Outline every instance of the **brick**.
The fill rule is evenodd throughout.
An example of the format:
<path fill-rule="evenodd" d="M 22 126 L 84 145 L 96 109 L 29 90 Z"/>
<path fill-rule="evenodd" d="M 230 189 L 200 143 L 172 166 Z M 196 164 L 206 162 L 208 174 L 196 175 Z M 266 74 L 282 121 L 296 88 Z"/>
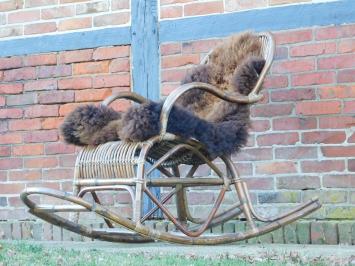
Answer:
<path fill-rule="evenodd" d="M 173 91 L 178 88 L 180 84 L 178 83 L 163 83 L 161 86 L 161 92 L 162 96 L 166 96 L 170 94 Z"/>
<path fill-rule="evenodd" d="M 162 77 L 161 75 L 162 82 L 180 82 L 185 76 L 187 71 L 185 70 L 187 69 L 171 69 L 167 70 L 162 70 Z"/>
<path fill-rule="evenodd" d="M 62 143 L 46 143 L 45 146 L 45 153 L 48 154 L 67 154 L 74 153 L 75 151 L 75 146 L 69 145 Z"/>
<path fill-rule="evenodd" d="M 24 84 L 24 91 L 32 91 L 49 90 L 55 90 L 58 88 L 57 81 L 58 80 L 53 79 L 50 79 L 46 80 L 39 80 L 29 81 Z"/>
<path fill-rule="evenodd" d="M 74 77 L 76 78 L 72 78 L 62 79 L 58 81 L 58 88 L 61 89 L 82 89 L 91 88 L 92 86 L 92 78 L 90 77 Z"/>
<path fill-rule="evenodd" d="M 348 114 L 346 113 L 351 114 L 349 113 L 354 114 L 355 112 L 355 101 L 345 101 L 344 104 L 343 109 L 343 113 Z"/>
<path fill-rule="evenodd" d="M 91 61 L 92 59 L 93 53 L 93 49 L 85 49 L 83 50 L 67 51 L 61 52 L 59 53 L 58 58 L 58 63 L 61 64 L 75 63 L 80 62 Z"/>
<path fill-rule="evenodd" d="M 315 29 L 315 39 L 317 40 L 321 40 L 334 39 L 338 37 L 338 29 L 335 27 L 327 27 L 325 28 L 321 28 Z"/>
<path fill-rule="evenodd" d="M 325 209 L 325 217 L 328 219 L 341 219 L 345 220 L 346 219 L 351 220 L 355 219 L 355 207 L 351 206 L 326 206 Z"/>
<path fill-rule="evenodd" d="M 0 158 L 0 169 L 3 170 L 13 169 L 22 168 L 23 164 L 23 159 L 21 158 Z M 2 194 L 4 194 L 3 187 L 6 184 L 2 184 L 1 187 Z"/>
<path fill-rule="evenodd" d="M 274 183 L 273 178 L 264 177 L 262 178 L 258 178 L 252 177 L 254 178 L 246 178 L 243 180 L 247 183 L 247 187 L 252 190 L 268 190 L 273 189 L 274 185 Z"/>
<path fill-rule="evenodd" d="M 26 94 L 16 95 L 11 95 L 7 96 L 6 101 L 7 106 L 11 106 L 26 105 L 36 104 L 37 102 L 37 95 L 34 93 L 24 93 Z"/>
<path fill-rule="evenodd" d="M 111 90 L 109 89 L 89 89 L 85 90 L 75 91 L 75 102 L 80 102 L 99 101 L 104 100 L 104 99 L 112 94 Z"/>
<path fill-rule="evenodd" d="M 19 183 L 7 184 L 6 183 L 1 185 L 1 190 L 2 194 L 17 194 L 21 193 L 24 189 L 25 188 L 25 184 L 17 184 Z"/>
<path fill-rule="evenodd" d="M 28 158 L 25 159 L 24 164 L 26 168 L 49 168 L 56 167 L 58 163 L 58 162 L 57 158 L 53 157 L 50 157 L 46 156 L 47 157 Z"/>
<path fill-rule="evenodd" d="M 287 59 L 288 57 L 288 47 L 277 46 L 275 50 L 274 59 L 274 60 L 279 61 L 277 60 Z"/>
<path fill-rule="evenodd" d="M 281 148 L 276 148 L 275 151 L 275 155 L 276 159 L 308 159 L 317 158 L 317 148 L 315 147 L 283 147 Z"/>
<path fill-rule="evenodd" d="M 310 228 L 311 222 L 307 221 L 298 221 L 296 224 L 297 235 L 299 244 L 310 244 L 311 242 L 311 237 L 310 232 L 311 232 Z"/>
<path fill-rule="evenodd" d="M 72 73 L 72 67 L 69 65 L 57 65 L 53 66 L 40 66 L 38 69 L 38 78 L 48 78 L 61 77 L 70 76 Z"/>
<path fill-rule="evenodd" d="M 271 128 L 270 123 L 268 120 L 252 120 L 251 123 L 251 128 L 250 126 L 251 132 L 262 132 L 267 131 Z"/>
<path fill-rule="evenodd" d="M 338 85 L 334 86 L 330 86 L 322 87 L 318 89 L 318 93 L 321 99 L 343 98 L 355 98 L 355 86 L 345 86 Z"/>
<path fill-rule="evenodd" d="M 355 133 L 351 133 L 353 134 L 348 138 L 347 142 L 350 143 L 355 143 Z"/>
<path fill-rule="evenodd" d="M 177 54 L 180 54 L 182 49 L 182 45 L 179 43 L 165 43 L 167 44 L 162 44 L 160 47 L 160 52 L 162 56 Z"/>
<path fill-rule="evenodd" d="M 23 113 L 22 109 L 12 108 L 9 108 L 5 109 L 0 109 L 0 118 L 4 119 L 9 118 L 21 118 L 23 114 Z"/>
<path fill-rule="evenodd" d="M 96 60 L 102 60 L 118 58 L 125 57 L 129 57 L 130 53 L 130 49 L 129 46 L 117 46 L 113 47 L 102 47 L 95 49 L 94 53 L 93 54 L 93 59 Z"/>
<path fill-rule="evenodd" d="M 57 64 L 57 55 L 53 53 L 49 54 L 45 54 L 29 55 L 24 57 L 23 60 L 24 66 L 30 66 L 49 65 L 53 65 Z"/>
<path fill-rule="evenodd" d="M 278 32 L 274 33 L 274 35 L 275 41 L 277 45 L 284 44 L 296 43 L 310 41 L 312 40 L 312 30 L 297 30 L 293 31 L 288 31 Z"/>
<path fill-rule="evenodd" d="M 355 157 L 355 146 L 350 146 L 330 146 L 324 147 L 326 146 L 321 147 L 322 154 L 326 157 Z"/>
<path fill-rule="evenodd" d="M 34 131 L 26 132 L 24 135 L 24 142 L 28 143 L 37 142 L 58 141 L 58 134 L 57 130 L 40 130 L 38 131 Z"/>
<path fill-rule="evenodd" d="M 297 172 L 296 165 L 296 163 L 289 161 L 284 161 L 282 162 L 260 162 L 256 163 L 256 174 L 261 174 L 265 175 L 274 174 L 278 174 L 293 173 Z"/>
<path fill-rule="evenodd" d="M 272 158 L 272 149 L 270 148 L 254 148 L 250 149 L 244 149 L 243 152 L 239 153 L 235 156 L 233 156 L 233 160 L 236 161 L 252 161 L 267 160 L 271 160 Z"/>
<path fill-rule="evenodd" d="M 19 133 L 5 133 L 0 135 L 0 144 L 9 144 L 22 143 L 22 135 Z"/>
<path fill-rule="evenodd" d="M 199 64 L 200 58 L 198 54 L 183 54 L 185 55 L 171 56 L 166 56 L 162 58 L 162 68 L 172 68 L 176 67 L 187 66 L 193 64 Z"/>
<path fill-rule="evenodd" d="M 325 84 L 334 83 L 335 81 L 335 73 L 333 72 L 319 72 L 315 73 L 310 73 L 296 74 L 292 76 L 291 81 L 291 85 L 294 86 L 303 86 L 312 85 Z"/>
<path fill-rule="evenodd" d="M 8 24 L 21 23 L 35 21 L 40 20 L 40 10 L 23 10 L 25 11 L 20 11 L 8 14 Z"/>
<path fill-rule="evenodd" d="M 73 102 L 74 100 L 74 92 L 72 91 L 57 91 L 53 92 L 48 92 L 39 94 L 38 99 L 38 100 L 40 104 L 57 103 L 62 103 Z"/>
<path fill-rule="evenodd" d="M 97 16 L 94 17 L 93 25 L 96 27 L 99 27 L 113 25 L 120 25 L 128 23 L 130 19 L 130 13 L 126 12 L 121 12 L 119 13 L 113 13 Z"/>
<path fill-rule="evenodd" d="M 320 161 L 303 161 L 301 162 L 301 166 L 302 172 L 307 173 L 319 173 L 335 171 L 342 172 L 345 168 L 345 164 L 343 160 L 324 160 Z"/>
<path fill-rule="evenodd" d="M 104 73 L 108 73 L 109 71 L 109 67 L 110 61 L 101 61 L 99 62 L 94 62 L 82 63 L 74 64 L 73 69 L 74 74 L 76 75 L 89 74 Z"/>
<path fill-rule="evenodd" d="M 7 206 L 7 198 L 5 197 L 0 197 L 0 207 L 4 207 Z M 3 226 L 2 229 L 0 232 L 2 238 L 4 237 L 3 233 L 4 235 Z"/>
<path fill-rule="evenodd" d="M 76 5 L 76 14 L 79 15 L 85 14 L 98 13 L 108 11 L 109 7 L 108 2 L 102 1 L 98 1 L 90 3 L 85 3 Z"/>
<path fill-rule="evenodd" d="M 59 115 L 61 116 L 65 116 L 67 115 L 75 109 L 76 107 L 84 105 L 81 103 L 68 103 L 66 104 L 62 104 L 59 109 Z"/>
<path fill-rule="evenodd" d="M 349 194 L 345 191 L 327 190 L 329 191 L 315 190 L 309 190 L 307 191 L 303 191 L 303 201 L 305 202 L 310 200 L 315 197 L 319 198 L 320 202 L 323 203 L 343 203 L 347 202 L 347 194 Z"/>
<path fill-rule="evenodd" d="M 57 0 L 26 0 L 25 5 L 25 7 L 35 7 L 51 5 L 55 5 L 57 4 Z"/>
<path fill-rule="evenodd" d="M 5 106 L 5 97 L 4 96 L 0 96 L 0 106 Z"/>
<path fill-rule="evenodd" d="M 294 106 L 291 104 L 273 104 L 263 105 L 259 104 L 259 105 L 253 107 L 251 111 L 251 116 L 254 117 L 272 117 L 286 115 L 290 115 Z"/>
<path fill-rule="evenodd" d="M 355 178 L 354 176 L 349 174 L 350 175 L 327 175 L 323 177 L 323 184 L 325 187 L 334 188 L 346 188 L 355 187 Z"/>
<path fill-rule="evenodd" d="M 267 2 L 263 0 L 246 1 L 242 1 L 226 0 L 225 3 L 225 11 L 229 11 L 228 12 L 240 10 L 251 9 L 265 7 L 267 6 Z"/>
<path fill-rule="evenodd" d="M 351 39 L 349 40 L 339 40 L 338 45 L 338 53 L 354 53 L 355 51 L 355 40 Z"/>
<path fill-rule="evenodd" d="M 348 163 L 348 170 L 351 172 L 355 172 L 355 159 L 351 159 L 351 161 L 349 158 Z"/>
<path fill-rule="evenodd" d="M 320 222 L 316 221 L 311 223 L 311 240 L 312 244 L 331 244 L 333 245 L 338 244 L 337 223 L 328 221 L 324 222 Z"/>
<path fill-rule="evenodd" d="M 66 17 L 70 17 L 75 15 L 75 6 L 60 6 L 58 7 L 46 8 L 41 10 L 41 16 L 42 20 L 46 20 L 55 19 Z"/>
<path fill-rule="evenodd" d="M 287 76 L 267 76 L 265 79 L 263 84 L 264 88 L 284 88 L 288 86 L 288 80 Z"/>
<path fill-rule="evenodd" d="M 40 34 L 54 32 L 57 30 L 57 26 L 55 22 L 45 22 L 41 23 L 36 23 L 24 26 L 24 33 L 25 35 Z"/>
<path fill-rule="evenodd" d="M 72 179 L 73 177 L 73 169 L 48 169 L 43 171 L 43 178 L 46 180 L 50 180 L 67 179 Z"/>
<path fill-rule="evenodd" d="M 351 245 L 352 243 L 352 227 L 354 223 L 351 221 L 342 221 L 338 222 L 338 230 L 339 240 L 339 244 Z"/>
<path fill-rule="evenodd" d="M 86 17 L 82 18 L 74 18 L 63 20 L 58 23 L 58 30 L 61 31 L 73 30 L 87 28 L 91 28 L 92 22 L 92 21 L 91 17 Z"/>
<path fill-rule="evenodd" d="M 353 69 L 349 69 L 345 70 L 342 70 L 338 71 L 337 76 L 337 82 L 341 83 L 354 82 L 355 82 L 355 70 Z"/>
<path fill-rule="evenodd" d="M 111 61 L 110 66 L 110 71 L 111 73 L 122 72 L 129 72 L 130 70 L 130 62 L 128 58 L 118 58 L 120 59 L 115 59 Z"/>
<path fill-rule="evenodd" d="M 0 69 L 3 70 L 17 68 L 19 68 L 23 66 L 23 62 L 21 57 L 13 56 L 15 57 L 8 57 L 0 58 Z"/>
<path fill-rule="evenodd" d="M 0 157 L 9 157 L 11 154 L 11 147 L 9 146 L 0 146 Z"/>
<path fill-rule="evenodd" d="M 28 80 L 37 78 L 36 77 L 36 69 L 33 67 L 23 67 L 25 68 L 15 69 L 4 71 L 4 75 L 3 80 L 6 81 L 7 81 Z"/>
<path fill-rule="evenodd" d="M 344 131 L 316 131 L 312 132 L 306 132 L 302 133 L 302 143 L 309 144 L 321 143 L 328 144 L 333 144 L 342 143 L 346 140 L 346 135 Z"/>
<path fill-rule="evenodd" d="M 184 15 L 186 16 L 190 16 L 203 15 L 217 13 L 223 13 L 223 8 L 224 10 L 223 3 L 224 2 L 218 1 L 213 1 L 215 2 L 196 3 L 188 4 L 184 5 Z"/>
<path fill-rule="evenodd" d="M 319 127 L 323 129 L 336 128 L 346 128 L 350 127 L 355 124 L 355 117 L 351 116 L 343 116 L 345 115 L 338 117 L 320 117 L 319 120 Z"/>
<path fill-rule="evenodd" d="M 31 181 L 40 180 L 42 175 L 42 174 L 41 170 L 37 170 L 19 169 L 21 170 L 17 170 L 9 171 L 9 180 L 12 181 Z"/>
<path fill-rule="evenodd" d="M 18 94 L 22 92 L 23 90 L 23 84 L 21 83 L 13 83 L 9 84 L 0 84 L 0 94 Z"/>
<path fill-rule="evenodd" d="M 25 110 L 25 116 L 26 118 L 41 117 L 45 117 L 58 116 L 58 106 L 56 105 L 36 105 L 30 107 Z"/>
<path fill-rule="evenodd" d="M 111 10 L 112 10 L 129 9 L 130 7 L 130 1 L 128 0 L 111 0 Z"/>
<path fill-rule="evenodd" d="M 317 120 L 314 118 L 286 117 L 288 118 L 279 118 L 273 119 L 273 130 L 298 130 L 315 129 L 317 126 Z"/>
<path fill-rule="evenodd" d="M 280 189 L 295 189 L 299 190 L 300 189 L 304 190 L 311 189 L 315 189 L 320 188 L 320 180 L 318 176 L 285 176 L 281 177 L 277 177 L 277 188 Z"/>
<path fill-rule="evenodd" d="M 269 203 L 297 203 L 301 201 L 301 196 L 300 192 L 292 191 L 283 191 L 281 192 L 262 192 L 258 194 L 258 202 L 262 204 Z"/>
<path fill-rule="evenodd" d="M 213 49 L 214 48 L 223 41 L 221 40 L 211 39 L 213 40 L 202 40 L 190 42 L 182 43 L 182 53 L 185 54 L 198 53 L 198 54 L 202 53 L 206 53 Z"/>
<path fill-rule="evenodd" d="M 76 159 L 76 155 L 74 154 L 70 154 L 72 155 L 60 155 L 59 158 L 59 166 L 62 167 L 73 167 L 75 164 Z"/>
<path fill-rule="evenodd" d="M 19 25 L 21 26 L 9 26 L 0 28 L 0 38 L 11 37 L 15 36 L 19 36 L 23 35 L 23 25 Z"/>
<path fill-rule="evenodd" d="M 296 113 L 302 115 L 317 115 L 332 114 L 336 114 L 341 112 L 341 103 L 338 101 L 318 101 L 316 102 L 302 102 L 296 103 Z"/>
<path fill-rule="evenodd" d="M 0 2 L 0 10 L 1 12 L 5 11 L 9 11 L 13 10 L 20 9 L 23 7 L 23 0 L 6 0 L 8 1 L 4 1 Z"/>
<path fill-rule="evenodd" d="M 257 136 L 257 142 L 258 146 L 263 146 L 282 145 L 292 145 L 298 142 L 299 141 L 299 137 L 298 133 L 294 132 L 292 133 L 274 133 Z"/>
<path fill-rule="evenodd" d="M 328 54 L 332 54 L 336 52 L 336 43 L 334 42 L 323 42 L 321 43 L 316 43 L 308 44 L 292 47 L 290 49 L 290 55 L 291 57 L 310 56 Z"/>
<path fill-rule="evenodd" d="M 275 74 L 292 73 L 305 72 L 315 70 L 315 63 L 314 59 L 310 58 L 305 58 L 307 59 L 301 59 L 282 61 L 277 61 L 273 64 L 272 69 L 272 73 Z"/>
<path fill-rule="evenodd" d="M 118 73 L 120 74 L 103 75 L 95 76 L 93 79 L 93 88 L 99 88 L 118 87 L 125 87 L 130 86 L 130 75 L 127 73 Z"/>
<path fill-rule="evenodd" d="M 338 56 L 334 56 L 323 58 L 318 58 L 317 63 L 318 69 L 335 69 L 350 68 L 355 67 L 355 63 L 353 59 L 354 55 L 336 55 Z"/>
<path fill-rule="evenodd" d="M 183 15 L 183 10 L 182 6 L 167 6 L 165 7 L 161 7 L 160 12 L 160 18 L 162 19 L 171 18 L 175 18 L 182 17 Z"/>
<path fill-rule="evenodd" d="M 271 100 L 274 102 L 293 101 L 311 100 L 316 98 L 315 92 L 313 88 L 308 88 L 306 89 L 293 89 L 283 90 L 271 91 Z"/>
<path fill-rule="evenodd" d="M 63 122 L 63 118 L 52 117 L 50 118 L 46 118 L 42 120 L 41 124 L 41 128 L 44 129 L 58 129 L 59 127 Z"/>
<path fill-rule="evenodd" d="M 43 154 L 44 148 L 43 144 L 27 144 L 23 145 L 19 145 L 13 146 L 13 155 L 16 156 L 26 156 L 41 155 Z"/>

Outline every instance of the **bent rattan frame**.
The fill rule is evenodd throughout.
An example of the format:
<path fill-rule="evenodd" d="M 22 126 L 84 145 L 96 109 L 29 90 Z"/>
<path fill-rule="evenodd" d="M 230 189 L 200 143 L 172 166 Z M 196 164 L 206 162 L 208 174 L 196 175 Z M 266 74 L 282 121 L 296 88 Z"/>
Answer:
<path fill-rule="evenodd" d="M 48 222 L 84 236 L 108 241 L 121 242 L 144 242 L 158 240 L 167 241 L 184 244 L 202 244 L 207 245 L 227 243 L 246 239 L 270 232 L 309 214 L 321 207 L 319 200 L 315 198 L 292 210 L 276 217 L 261 217 L 253 208 L 246 183 L 239 177 L 237 169 L 229 156 L 224 155 L 219 158 L 227 168 L 224 174 L 209 158 L 202 144 L 192 139 L 186 140 L 167 132 L 167 125 L 171 109 L 178 98 L 187 91 L 194 89 L 203 90 L 219 98 L 229 102 L 251 104 L 258 101 L 263 97 L 259 94 L 264 78 L 272 63 L 274 51 L 274 42 L 270 33 L 259 33 L 262 43 L 262 54 L 266 62 L 256 85 L 248 96 L 226 94 L 211 85 L 203 83 L 192 83 L 183 85 L 168 96 L 163 105 L 160 119 L 161 125 L 160 134 L 146 141 L 137 143 L 127 143 L 119 141 L 111 142 L 92 147 L 86 147 L 78 154 L 75 166 L 73 194 L 44 188 L 28 188 L 21 194 L 21 198 L 28 208 L 30 213 Z M 186 192 L 187 188 L 197 186 L 201 187 L 220 186 L 220 191 L 208 216 L 204 219 L 193 217 L 190 212 Z M 96 192 L 124 190 L 128 191 L 132 199 L 132 213 L 131 218 L 124 217 L 111 209 L 102 205 Z M 248 227 L 247 231 L 218 235 L 210 235 L 206 234 L 207 229 L 241 216 L 247 221 Z M 177 231 L 171 232 L 159 231 L 145 225 L 145 221 L 155 213 L 159 208 L 175 226 Z M 79 223 L 78 215 L 82 212 L 93 212 L 102 217 L 107 225 L 107 229 L 93 229 Z M 106 106 L 119 99 L 126 99 L 131 100 L 139 104 L 147 101 L 143 96 L 129 92 L 124 92 L 109 97 L 101 103 Z M 37 204 L 30 196 L 41 195 L 63 200 L 69 203 L 60 205 Z M 225 194 L 229 190 L 235 191 L 239 201 L 227 210 L 220 211 Z M 198 167 L 205 163 L 218 177 L 196 177 L 195 173 Z M 156 205 L 146 214 L 142 215 L 142 200 L 145 193 Z M 150 190 L 151 187 L 170 187 L 173 189 L 159 200 Z M 174 195 L 176 199 L 177 218 L 165 205 Z M 190 169 L 186 175 L 182 177 L 179 170 L 181 164 L 190 165 Z M 149 178 L 149 174 L 154 170 L 158 170 L 164 177 L 156 179 Z M 114 229 L 118 225 L 123 226 L 134 233 L 129 233 Z M 94 203 L 89 202 L 83 198 L 88 192 L 92 195 Z M 70 219 L 57 214 L 67 212 L 75 213 Z M 202 62 L 207 63 L 208 56 Z M 147 161 L 151 164 L 148 170 Z"/>

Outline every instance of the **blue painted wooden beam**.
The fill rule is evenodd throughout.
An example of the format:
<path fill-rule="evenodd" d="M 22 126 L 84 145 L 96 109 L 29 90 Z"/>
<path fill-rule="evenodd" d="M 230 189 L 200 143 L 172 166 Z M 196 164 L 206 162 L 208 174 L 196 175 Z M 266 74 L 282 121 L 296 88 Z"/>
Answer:
<path fill-rule="evenodd" d="M 158 13 L 157 0 L 148 0 L 144 1 L 140 0 L 132 0 L 131 7 L 131 14 L 132 18 L 131 33 L 132 38 L 131 45 L 132 78 L 134 91 L 152 100 L 158 100 L 160 96 L 159 91 L 160 82 L 159 78 L 160 64 L 159 52 L 158 19 Z"/>
<path fill-rule="evenodd" d="M 51 35 L 47 35 L 35 37 L 27 37 L 16 39 L 0 41 L 0 57 L 19 55 L 31 54 L 69 50 L 75 50 L 89 48 L 94 48 L 102 46 L 121 45 L 125 45 L 130 44 L 131 40 L 130 33 L 130 27 L 116 27 L 114 28 L 110 28 L 70 33 Z"/>
<path fill-rule="evenodd" d="M 216 37 L 223 37 L 238 32 L 247 30 L 264 31 L 282 30 L 316 26 L 323 26 L 335 24 L 355 23 L 355 0 L 342 0 L 340 1 L 309 4 L 301 4 L 243 11 L 226 14 L 222 14 L 196 17 L 174 20 L 168 20 L 160 22 L 160 43 L 168 42 L 204 39 Z"/>
<path fill-rule="evenodd" d="M 132 18 L 131 33 L 131 58 L 133 91 L 151 100 L 158 100 L 160 96 L 160 62 L 158 34 L 158 0 L 132 0 L 131 5 L 131 14 Z M 143 213 L 147 213 L 155 204 L 144 194 L 143 197 Z M 156 187 L 149 189 L 160 200 L 160 188 Z M 151 173 L 149 177 L 154 178 L 160 177 L 160 173 L 156 170 Z M 153 215 L 154 218 L 162 218 L 162 214 L 160 210 Z M 148 162 L 145 167 L 149 167 Z"/>

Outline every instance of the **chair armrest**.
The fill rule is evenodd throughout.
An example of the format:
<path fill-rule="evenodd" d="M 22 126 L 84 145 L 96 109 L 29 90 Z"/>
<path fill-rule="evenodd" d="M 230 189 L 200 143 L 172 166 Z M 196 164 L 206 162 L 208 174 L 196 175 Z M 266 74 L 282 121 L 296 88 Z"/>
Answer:
<path fill-rule="evenodd" d="M 226 93 L 207 83 L 196 82 L 185 84 L 174 90 L 166 99 L 163 105 L 160 118 L 161 127 L 160 136 L 163 137 L 167 131 L 167 127 L 169 115 L 172 108 L 178 98 L 188 91 L 193 89 L 197 89 L 205 91 L 212 94 L 217 97 L 226 101 L 234 103 L 238 103 L 249 104 L 257 102 L 264 97 L 262 95 L 258 95 L 254 93 L 251 93 L 247 96 Z"/>
<path fill-rule="evenodd" d="M 105 106 L 107 106 L 111 104 L 114 101 L 118 99 L 126 99 L 131 100 L 140 104 L 148 102 L 148 100 L 142 96 L 136 93 L 132 92 L 118 92 L 120 93 L 116 93 L 106 98 L 101 104 Z"/>

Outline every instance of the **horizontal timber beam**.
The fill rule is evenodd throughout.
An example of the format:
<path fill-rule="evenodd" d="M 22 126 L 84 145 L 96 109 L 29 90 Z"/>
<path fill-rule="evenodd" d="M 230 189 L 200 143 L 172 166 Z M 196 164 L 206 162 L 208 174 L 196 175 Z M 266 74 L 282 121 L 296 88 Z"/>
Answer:
<path fill-rule="evenodd" d="M 355 22 L 355 0 L 342 0 L 338 1 L 310 4 L 300 4 L 259 9 L 223 14 L 196 17 L 173 20 L 165 20 L 160 23 L 160 43 L 169 42 L 187 41 L 227 36 L 234 33 L 247 30 L 260 31 L 273 31 L 293 29 L 316 26 L 337 25 Z"/>

